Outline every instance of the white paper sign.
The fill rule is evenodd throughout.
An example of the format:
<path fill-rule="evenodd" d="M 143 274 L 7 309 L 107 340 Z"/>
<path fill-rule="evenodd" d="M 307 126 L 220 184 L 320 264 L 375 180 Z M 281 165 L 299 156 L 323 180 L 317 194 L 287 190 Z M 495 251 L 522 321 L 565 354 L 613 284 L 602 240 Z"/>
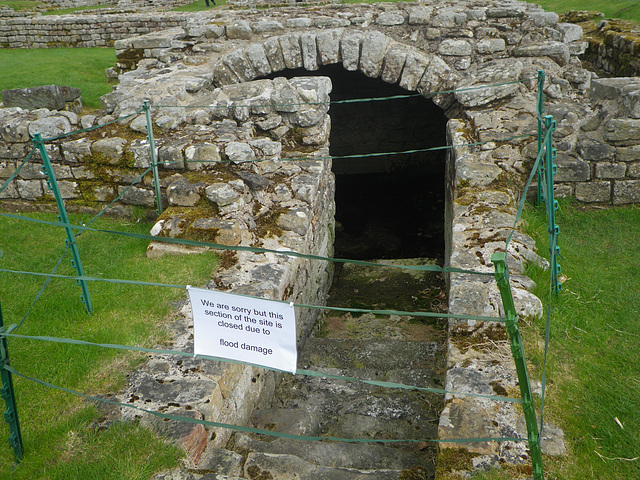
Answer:
<path fill-rule="evenodd" d="M 294 307 L 290 304 L 203 289 L 188 287 L 193 312 L 194 326 L 194 353 L 241 361 L 295 373 L 297 366 L 296 327 Z"/>

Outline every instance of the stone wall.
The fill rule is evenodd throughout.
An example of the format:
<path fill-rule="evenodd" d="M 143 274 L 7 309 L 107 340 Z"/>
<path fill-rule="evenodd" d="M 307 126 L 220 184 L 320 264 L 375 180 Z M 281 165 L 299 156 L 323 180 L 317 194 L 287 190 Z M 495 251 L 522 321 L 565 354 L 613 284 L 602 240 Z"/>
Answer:
<path fill-rule="evenodd" d="M 554 146 L 557 150 L 557 173 L 554 178 L 556 195 L 561 198 L 575 197 L 578 201 L 586 203 L 625 204 L 637 204 L 640 200 L 640 77 L 592 79 L 589 91 L 589 101 L 583 103 L 559 102 L 548 106 L 546 113 L 552 115 L 558 126 L 554 134 Z M 534 159 L 537 153 L 534 145 L 524 150 L 526 157 Z"/>
<path fill-rule="evenodd" d="M 327 106 L 320 109 L 309 107 L 302 114 L 297 107 L 288 107 L 283 112 L 279 107 L 258 109 L 260 114 L 232 106 L 243 100 L 244 89 L 230 86 L 212 92 L 212 105 L 219 104 L 225 108 L 174 109 L 153 111 L 156 153 L 160 165 L 161 187 L 165 206 L 186 206 L 171 195 L 173 184 L 189 172 L 206 174 L 210 170 L 222 170 L 221 160 L 233 164 L 255 160 L 277 161 L 298 147 L 306 151 L 320 148 L 328 139 L 328 123 L 324 118 Z M 129 185 L 150 166 L 151 158 L 144 113 L 129 117 L 130 126 L 113 123 L 95 131 L 68 137 L 47 144 L 47 151 L 55 169 L 63 197 L 71 203 L 98 208 L 107 204 L 129 187 L 118 206 L 134 205 L 149 208 L 155 205 L 150 172 L 135 185 Z M 17 108 L 0 109 L 0 180 L 5 181 L 32 149 L 32 136 L 39 131 L 45 139 L 112 121 L 114 116 L 79 115 L 66 111 L 50 111 L 46 109 L 27 111 Z M 30 162 L 0 195 L 3 200 L 35 202 L 40 205 L 52 200 L 39 166 Z M 316 80 L 280 80 L 272 82 L 266 80 L 258 83 L 264 102 L 280 100 L 272 85 L 287 89 L 292 99 L 302 101 L 300 94 L 307 95 L 309 89 L 320 88 L 320 96 L 328 97 L 329 86 Z M 188 124 L 186 133 L 171 131 L 179 124 Z M 42 163 L 37 152 L 32 161 Z M 254 137 L 253 131 L 261 132 L 262 136 Z M 228 101 L 230 94 L 234 101 Z"/>
<path fill-rule="evenodd" d="M 640 76 L 640 24 L 612 19 L 601 19 L 595 29 L 591 26 L 588 35 L 589 47 L 586 52 L 585 59 L 589 61 L 596 67 L 615 76 Z"/>
<path fill-rule="evenodd" d="M 180 130 L 167 130 L 167 116 L 154 114 L 157 136 L 165 210 L 151 232 L 154 236 L 188 238 L 230 245 L 263 247 L 275 253 L 226 252 L 222 267 L 208 286 L 222 291 L 312 305 L 323 305 L 332 278 L 332 263 L 278 254 L 274 251 L 290 251 L 332 257 L 334 235 L 334 179 L 327 147 L 328 133 L 327 102 L 331 86 L 328 78 L 307 78 L 264 80 L 210 91 L 209 103 L 226 107 L 193 109 L 176 113 L 181 122 Z M 146 408 L 218 422 L 245 424 L 264 388 L 267 392 L 275 386 L 274 373 L 246 365 L 159 356 L 134 373 L 129 389 L 120 400 Z M 123 190 L 149 163 L 149 150 L 146 138 L 132 138 L 132 133 L 145 129 L 138 116 L 126 128 L 116 122 L 89 135 L 46 144 L 62 192 L 71 210 L 76 199 L 84 206 L 104 204 Z M 0 181 L 5 182 L 31 148 L 30 139 L 37 131 L 48 137 L 110 119 L 41 110 L 28 112 L 15 108 L 1 110 Z M 27 202 L 40 208 L 53 207 L 37 158 L 33 158 L 0 196 L 4 208 L 24 208 Z M 182 439 L 194 463 L 206 447 L 224 447 L 232 431 L 188 426 L 167 433 Z M 128 205 L 154 206 L 150 175 L 127 192 L 114 212 L 126 211 Z M 192 349 L 191 319 L 187 306 L 170 327 L 176 332 L 174 349 Z M 315 326 L 319 310 L 296 308 L 297 337 L 301 346 Z M 203 250 L 156 241 L 148 246 L 149 257 Z M 260 92 L 261 106 L 249 107 L 256 92 Z M 320 104 L 300 106 L 311 94 Z M 122 414 L 128 418 L 142 415 L 127 408 Z M 282 92 L 287 91 L 289 104 L 283 108 Z M 153 418 L 143 415 L 142 421 L 153 423 Z M 164 432 L 166 424 L 154 425 Z"/>
<path fill-rule="evenodd" d="M 279 72 L 321 71 L 325 65 L 336 65 L 432 98 L 448 117 L 448 143 L 453 146 L 447 164 L 447 265 L 487 273 L 492 271 L 491 254 L 501 249 L 515 219 L 515 206 L 536 152 L 535 78 L 539 69 L 546 71 L 547 112 L 557 118 L 558 194 L 579 196 L 583 201 L 625 203 L 636 193 L 620 196 L 623 187 L 638 190 L 632 179 L 639 160 L 634 80 L 600 82 L 582 68 L 577 56 L 585 50 L 579 26 L 558 23 L 558 17 L 528 4 L 468 1 L 442 8 L 439 4 L 384 5 L 303 9 L 209 13 L 191 17 L 182 27 L 119 41 L 116 46 L 123 73 L 115 91 L 102 98 L 105 112 L 115 118 L 135 112 L 146 98 L 154 104 L 155 124 L 163 133 L 159 146 L 166 200 L 174 208 L 160 218 L 154 233 L 171 236 L 193 233 L 209 238 L 298 251 L 331 250 L 331 178 L 329 161 L 283 162 L 268 157 L 274 155 L 307 157 L 315 151 L 323 157 L 329 128 L 326 111 L 294 105 L 326 98 L 321 82 L 309 89 L 309 80 L 255 80 Z M 504 330 L 493 322 L 451 321 L 446 389 L 495 394 L 517 388 Z M 312 298 L 311 303 L 321 303 L 321 295 L 313 296 L 331 273 L 318 263 L 311 269 L 270 254 L 241 256 L 236 265 L 216 278 L 215 287 L 273 298 Z M 512 405 L 449 395 L 440 423 L 440 439 L 521 435 L 518 409 Z M 500 301 L 492 278 L 455 274 L 449 280 L 450 313 L 500 316 Z M 540 301 L 528 292 L 533 284 L 522 274 L 525 262 L 543 263 L 531 239 L 517 232 L 507 253 L 519 316 L 539 316 Z M 106 138 L 85 140 L 92 155 L 99 142 L 97 161 L 105 169 L 136 167 L 137 156 L 131 145 L 146 140 L 124 136 L 116 125 Z M 245 369 L 241 374 L 213 379 L 227 386 L 219 398 L 230 399 L 212 406 L 224 417 L 235 407 L 241 422 L 245 406 L 238 398 L 250 390 L 256 373 Z M 527 461 L 526 445 L 486 443 L 462 446 L 479 454 L 475 466 Z M 4 179 L 29 148 L 29 131 L 11 111 L 4 129 L 20 141 L 5 145 Z M 237 164 L 232 172 L 219 168 L 206 179 L 188 167 L 218 156 Z M 204 203 L 215 203 L 214 214 L 205 212 L 197 223 L 185 214 Z M 104 159 L 122 142 L 124 152 L 114 166 Z M 145 131 L 140 116 L 126 127 L 133 132 Z M 153 243 L 149 254 L 162 253 L 161 243 Z M 304 320 L 298 331 L 306 333 L 313 322 Z M 57 148 L 64 162 L 69 162 L 61 145 Z M 93 123 L 84 117 L 78 120 L 81 125 Z M 266 161 L 241 163 L 256 157 Z M 498 87 L 471 89 L 498 83 Z M 39 112 L 30 112 L 32 123 Z M 448 91 L 431 97 L 433 91 Z"/>
<path fill-rule="evenodd" d="M 101 47 L 112 46 L 116 40 L 180 25 L 184 18 L 185 14 L 176 12 L 155 12 L 151 15 L 135 13 L 66 15 L 26 16 L 16 13 L 6 16 L 4 10 L 0 18 L 0 48 L 42 48 L 65 47 Z"/>

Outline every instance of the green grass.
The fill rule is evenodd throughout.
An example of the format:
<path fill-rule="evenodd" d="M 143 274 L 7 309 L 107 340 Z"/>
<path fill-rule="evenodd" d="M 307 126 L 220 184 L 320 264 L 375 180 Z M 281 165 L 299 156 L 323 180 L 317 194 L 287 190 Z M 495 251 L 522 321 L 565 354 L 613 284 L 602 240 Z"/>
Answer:
<path fill-rule="evenodd" d="M 70 8 L 54 9 L 43 12 L 43 15 L 59 15 L 72 14 L 78 11 L 97 10 L 104 8 L 112 7 L 114 5 L 105 4 L 100 5 L 87 5 Z"/>
<path fill-rule="evenodd" d="M 0 478 L 23 479 L 148 479 L 154 471 L 174 465 L 181 454 L 178 449 L 136 424 L 117 424 L 100 432 L 91 426 L 100 417 L 97 409 L 79 397 L 14 376 L 25 453 L 24 461 L 12 474 L 13 453 L 8 444 L 8 428 L 4 421 L 0 422 Z M 150 346 L 166 341 L 162 326 L 171 316 L 173 302 L 186 296 L 180 289 L 110 284 L 103 282 L 90 282 L 89 287 L 94 313 L 88 316 L 80 300 L 80 289 L 72 280 L 54 279 L 36 304 L 18 333 L 79 339 L 92 342 Z M 145 359 L 144 355 L 94 347 L 77 346 L 19 339 L 10 341 L 11 365 L 23 374 L 91 395 L 115 393 L 125 385 L 127 372 Z M 146 242 L 142 240 L 87 231 L 77 241 L 85 273 L 92 276 L 138 280 L 182 285 L 206 283 L 215 268 L 216 262 L 213 254 L 165 257 L 152 260 L 145 258 Z M 64 250 L 64 233 L 54 227 L 0 217 L 1 268 L 49 273 Z M 0 273 L 0 297 L 5 325 L 19 323 L 45 280 L 41 277 L 4 273 Z M 148 234 L 151 225 L 142 223 L 125 223 L 101 218 L 93 225 L 100 228 Z M 58 273 L 73 275 L 68 254 Z M 88 222 L 89 216 L 72 216 L 72 223 Z M 54 215 L 32 214 L 36 218 L 54 219 Z"/>
<path fill-rule="evenodd" d="M 535 3 L 540 5 L 547 10 L 562 14 L 569 10 L 591 10 L 604 13 L 607 18 L 616 18 L 640 22 L 640 2 L 637 0 L 536 0 L 529 3 Z"/>
<path fill-rule="evenodd" d="M 25 0 L 0 0 L 0 6 L 4 5 L 10 7 L 16 11 L 33 9 L 43 4 L 39 1 Z"/>
<path fill-rule="evenodd" d="M 205 0 L 198 0 L 194 2 L 187 4 L 171 9 L 171 11 L 194 12 L 199 11 L 203 11 L 218 7 L 227 4 L 226 0 L 215 0 L 215 5 L 211 4 L 213 0 L 210 0 L 210 7 L 206 7 Z"/>
<path fill-rule="evenodd" d="M 547 370 L 546 418 L 564 429 L 568 446 L 568 456 L 559 459 L 545 458 L 546 478 L 627 480 L 640 478 L 640 410 L 637 405 L 640 394 L 640 249 L 640 209 L 636 207 L 594 210 L 566 203 L 561 205 L 557 219 L 560 230 L 561 264 L 564 281 L 560 297 L 553 299 L 549 359 Z M 543 359 L 544 319 L 523 329 L 528 360 L 532 363 L 534 376 L 539 378 Z M 538 245 L 546 245 L 544 213 L 530 209 L 526 216 Z M 546 304 L 548 297 L 548 273 L 533 268 L 528 272 L 538 283 L 538 295 Z"/>
<path fill-rule="evenodd" d="M 0 90 L 38 86 L 53 84 L 75 87 L 81 89 L 83 105 L 92 108 L 101 108 L 99 98 L 103 95 L 112 91 L 112 84 L 108 80 L 104 72 L 106 68 L 114 66 L 116 62 L 115 50 L 111 48 L 65 48 L 50 49 L 0 49 L 0 63 L 3 67 L 0 71 Z"/>

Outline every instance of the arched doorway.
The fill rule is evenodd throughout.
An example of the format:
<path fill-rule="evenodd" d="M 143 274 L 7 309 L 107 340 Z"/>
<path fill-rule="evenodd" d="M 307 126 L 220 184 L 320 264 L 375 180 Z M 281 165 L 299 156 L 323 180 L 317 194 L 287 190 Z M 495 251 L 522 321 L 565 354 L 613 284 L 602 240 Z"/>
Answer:
<path fill-rule="evenodd" d="M 301 69 L 281 71 L 269 77 L 283 76 L 288 77 L 318 75 L 330 77 L 333 85 L 330 110 L 331 122 L 330 152 L 333 157 L 333 171 L 336 177 L 336 230 L 335 257 L 359 259 L 407 258 L 425 257 L 444 259 L 444 178 L 446 149 L 425 150 L 446 145 L 446 118 L 443 111 L 429 99 L 378 79 L 371 78 L 358 71 L 347 71 L 340 65 L 329 65 L 312 72 Z M 396 96 L 404 97 L 395 99 L 351 102 L 351 100 L 388 98 Z"/>

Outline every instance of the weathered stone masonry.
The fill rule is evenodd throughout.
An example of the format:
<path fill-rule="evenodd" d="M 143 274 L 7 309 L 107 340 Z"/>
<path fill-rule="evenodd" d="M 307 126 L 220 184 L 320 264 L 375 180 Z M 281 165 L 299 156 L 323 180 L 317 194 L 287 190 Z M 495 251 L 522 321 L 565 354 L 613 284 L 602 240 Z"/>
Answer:
<path fill-rule="evenodd" d="M 313 92 L 328 92 L 320 83 L 308 89 L 308 81 L 256 80 L 263 76 L 293 69 L 317 70 L 332 63 L 422 93 L 523 80 L 497 87 L 436 95 L 433 99 L 450 119 L 447 129 L 452 150 L 447 164 L 447 265 L 479 271 L 491 272 L 490 255 L 501 248 L 514 219 L 520 184 L 535 156 L 535 138 L 503 139 L 535 132 L 535 78 L 539 69 L 546 71 L 547 113 L 553 113 L 558 123 L 558 194 L 575 196 L 584 202 L 637 203 L 637 171 L 640 160 L 635 79 L 596 79 L 582 67 L 577 57 L 584 49 L 579 26 L 558 23 L 558 16 L 524 3 L 457 2 L 446 9 L 429 4 L 319 7 L 312 12 L 303 9 L 210 13 L 190 17 L 182 27 L 116 42 L 120 60 L 132 60 L 127 52 L 138 51 L 115 91 L 102 99 L 111 119 L 137 111 L 144 99 L 173 108 L 154 109 L 154 121 L 159 130 L 161 160 L 171 166 L 187 160 L 185 168 L 218 155 L 238 163 L 254 156 L 268 161 L 238 165 L 230 181 L 229 172 L 217 171 L 214 182 L 180 171 L 165 170 L 166 200 L 177 207 L 183 203 L 196 206 L 204 197 L 217 205 L 218 215 L 206 215 L 214 235 L 225 235 L 229 240 L 303 251 L 329 250 L 331 203 L 330 166 L 324 161 L 281 163 L 277 145 L 294 156 L 309 156 L 308 147 L 321 153 L 327 139 L 329 117 L 312 115 L 317 122 L 306 123 L 304 113 L 262 110 L 264 103 L 291 104 L 288 98 L 324 98 Z M 486 346 L 485 337 L 500 340 L 505 333 L 490 323 L 451 321 L 447 389 L 492 394 L 516 388 L 515 374 L 503 351 Z M 449 395 L 440 423 L 441 439 L 522 435 L 517 406 Z M 219 287 L 276 298 L 303 298 L 304 278 L 295 273 L 296 265 L 269 255 L 248 256 L 217 279 Z M 500 315 L 500 300 L 492 280 L 456 274 L 449 279 L 451 314 Z M 525 262 L 541 262 L 529 237 L 517 233 L 507 255 L 520 316 L 540 316 L 540 301 L 528 292 L 532 282 L 522 275 Z M 255 371 L 225 375 L 212 373 L 209 378 L 228 387 L 220 395 L 241 422 L 263 380 L 253 382 Z M 5 114 L 3 138 L 9 133 L 15 139 L 3 145 L 4 179 L 28 148 L 30 126 L 23 123 L 24 112 L 14 111 Z M 475 466 L 527 461 L 526 446 L 488 442 L 464 446 L 478 454 Z M 274 236 L 257 237 L 251 219 L 280 205 L 292 216 L 279 215 Z M 123 168 L 136 161 L 135 146 L 144 151 L 144 139 L 128 139 L 123 133 L 108 152 L 122 147 Z M 178 214 L 162 218 L 157 231 L 176 236 L 195 225 Z M 330 273 L 300 267 L 319 294 Z M 140 115 L 129 124 L 129 131 L 144 131 Z M 89 139 L 82 148 L 93 153 L 97 139 Z M 51 112 L 32 112 L 29 121 L 48 116 Z M 83 117 L 76 121 L 83 125 L 102 120 Z M 315 216 L 315 203 L 329 216 Z M 103 162 L 108 153 L 100 153 L 105 170 L 115 168 Z M 194 398 L 184 403 L 194 405 L 205 402 Z M 238 407 L 243 391 L 249 400 Z M 216 437 L 215 445 L 223 445 L 223 437 Z M 65 143 L 58 149 L 64 160 Z M 228 409 L 222 418 L 234 418 Z M 203 414 L 214 416 L 207 405 Z"/>
<path fill-rule="evenodd" d="M 48 48 L 68 46 L 79 47 L 99 47 L 112 46 L 116 40 L 160 30 L 179 25 L 183 22 L 186 14 L 175 12 L 156 12 L 151 16 L 147 14 L 127 13 L 95 15 L 32 16 L 12 15 L 4 11 L 0 17 L 0 48 Z"/>

